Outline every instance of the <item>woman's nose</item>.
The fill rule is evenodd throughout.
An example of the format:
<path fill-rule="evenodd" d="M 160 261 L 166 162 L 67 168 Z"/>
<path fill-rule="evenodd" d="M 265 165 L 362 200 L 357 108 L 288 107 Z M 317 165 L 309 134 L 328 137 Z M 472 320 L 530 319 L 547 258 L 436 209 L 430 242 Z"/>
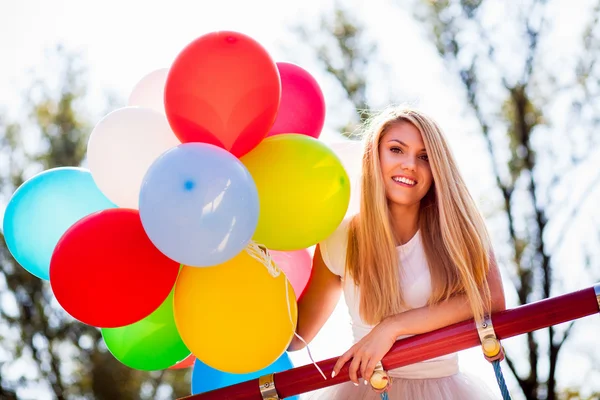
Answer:
<path fill-rule="evenodd" d="M 401 163 L 401 167 L 404 169 L 414 171 L 416 166 L 416 160 L 414 157 L 408 156 L 404 158 Z"/>

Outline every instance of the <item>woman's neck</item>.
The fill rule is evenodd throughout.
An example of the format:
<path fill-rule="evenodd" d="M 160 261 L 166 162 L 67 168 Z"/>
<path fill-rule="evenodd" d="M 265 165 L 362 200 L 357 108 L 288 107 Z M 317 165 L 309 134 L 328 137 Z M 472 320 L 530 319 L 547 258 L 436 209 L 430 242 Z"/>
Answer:
<path fill-rule="evenodd" d="M 419 202 L 415 206 L 402 206 L 394 204 L 389 205 L 392 228 L 396 239 L 399 245 L 404 245 L 415 235 L 419 228 Z"/>

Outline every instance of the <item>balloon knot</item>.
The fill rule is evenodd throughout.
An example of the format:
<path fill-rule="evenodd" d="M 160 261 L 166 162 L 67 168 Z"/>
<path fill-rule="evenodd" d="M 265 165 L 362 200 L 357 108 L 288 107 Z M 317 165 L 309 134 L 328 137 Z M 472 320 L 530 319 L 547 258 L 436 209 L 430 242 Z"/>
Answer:
<path fill-rule="evenodd" d="M 271 276 L 275 278 L 278 277 L 281 271 L 277 266 L 273 260 L 271 254 L 266 246 L 259 244 L 252 240 L 251 239 L 245 250 L 248 254 L 264 266 L 265 266 Z"/>

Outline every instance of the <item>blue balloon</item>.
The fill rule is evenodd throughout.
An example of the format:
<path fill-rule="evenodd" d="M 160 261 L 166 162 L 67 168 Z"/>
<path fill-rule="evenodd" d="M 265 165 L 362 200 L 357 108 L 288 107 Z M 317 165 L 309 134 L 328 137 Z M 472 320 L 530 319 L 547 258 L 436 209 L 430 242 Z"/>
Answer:
<path fill-rule="evenodd" d="M 158 249 L 171 259 L 189 266 L 213 266 L 231 259 L 245 248 L 251 239 L 258 223 L 259 203 L 257 188 L 252 177 L 244 165 L 231 153 L 219 147 L 204 143 L 184 143 L 165 152 L 150 166 L 143 180 L 140 192 L 139 208 L 142 224 L 150 239 Z"/>
<path fill-rule="evenodd" d="M 282 356 L 269 366 L 261 370 L 247 374 L 233 374 L 220 371 L 208 366 L 197 359 L 194 364 L 191 381 L 191 389 L 193 395 L 206 392 L 250 380 L 258 378 L 263 375 L 273 373 L 281 372 L 293 368 L 293 365 L 287 353 L 284 353 Z M 285 398 L 291 400 L 299 400 L 298 396 Z"/>
<path fill-rule="evenodd" d="M 88 215 L 101 210 L 117 207 L 98 189 L 89 170 L 75 167 L 61 167 L 47 170 L 36 175 L 22 184 L 11 197 L 5 212 L 3 224 L 3 231 L 8 249 L 17 262 L 33 275 L 45 280 L 49 280 L 50 261 L 55 247 L 61 237 L 75 222 Z"/>

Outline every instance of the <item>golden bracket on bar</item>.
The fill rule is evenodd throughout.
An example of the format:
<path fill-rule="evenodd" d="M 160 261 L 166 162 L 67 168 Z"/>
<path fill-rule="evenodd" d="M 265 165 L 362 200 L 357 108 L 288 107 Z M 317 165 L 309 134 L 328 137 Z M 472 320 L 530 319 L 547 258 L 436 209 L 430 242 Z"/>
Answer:
<path fill-rule="evenodd" d="M 502 349 L 501 345 L 495 333 L 495 332 L 490 315 L 486 315 L 483 322 L 477 325 L 477 328 L 481 343 L 483 352 L 488 360 L 494 359 L 496 357 L 501 353 Z"/>
<path fill-rule="evenodd" d="M 275 386 L 274 379 L 274 374 L 270 374 L 259 377 L 259 384 L 261 395 L 263 400 L 280 400 Z"/>

